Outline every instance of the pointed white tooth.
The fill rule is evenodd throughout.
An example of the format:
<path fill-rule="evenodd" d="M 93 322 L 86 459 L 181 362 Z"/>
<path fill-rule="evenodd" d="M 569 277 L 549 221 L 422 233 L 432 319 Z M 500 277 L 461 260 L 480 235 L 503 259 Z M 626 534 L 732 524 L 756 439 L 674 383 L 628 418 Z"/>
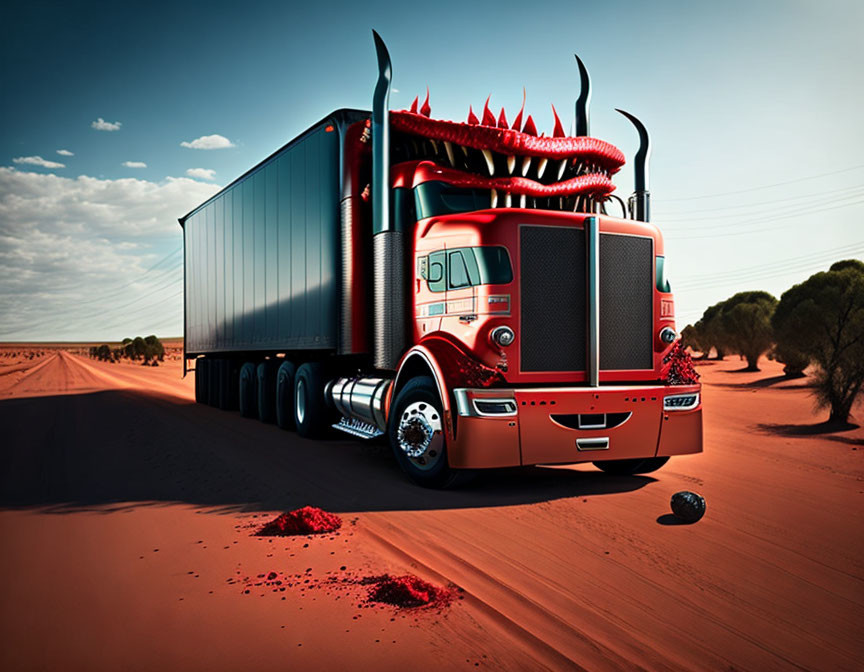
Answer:
<path fill-rule="evenodd" d="M 508 174 L 513 174 L 515 168 L 516 158 L 515 156 L 507 156 L 507 164 Z"/>
<path fill-rule="evenodd" d="M 449 161 L 451 166 L 455 167 L 455 159 L 452 144 L 448 141 L 444 141 L 444 147 Z"/>
<path fill-rule="evenodd" d="M 526 209 L 526 202 L 527 198 L 525 194 L 521 194 L 519 198 L 519 207 L 524 209 L 525 207 Z"/>
<path fill-rule="evenodd" d="M 537 170 L 537 179 L 542 178 L 548 161 L 546 158 L 541 158 L 538 163 Z"/>
<path fill-rule="evenodd" d="M 509 192 L 505 194 L 504 205 L 505 203 L 504 207 L 508 208 L 512 207 L 512 198 L 510 193 Z"/>
<path fill-rule="evenodd" d="M 492 154 L 490 150 L 484 150 L 481 150 L 484 157 L 486 161 L 490 177 L 494 175 L 494 163 Z"/>
<path fill-rule="evenodd" d="M 433 139 L 428 139 L 431 144 L 433 149 L 433 153 L 437 155 L 438 153 L 438 146 L 437 141 Z"/>
<path fill-rule="evenodd" d="M 562 160 L 559 166 L 557 180 L 559 181 L 561 180 L 565 170 L 567 164 L 567 160 L 565 159 L 566 160 Z"/>
<path fill-rule="evenodd" d="M 460 147 L 465 157 L 468 157 L 468 148 L 465 146 L 461 146 L 460 144 Z"/>
<path fill-rule="evenodd" d="M 498 195 L 496 190 L 495 189 L 491 189 L 491 203 L 490 207 L 492 208 L 496 208 L 497 207 Z"/>
<path fill-rule="evenodd" d="M 521 173 L 524 178 L 527 174 L 531 164 L 532 158 L 529 156 L 524 158 L 522 165 Z"/>

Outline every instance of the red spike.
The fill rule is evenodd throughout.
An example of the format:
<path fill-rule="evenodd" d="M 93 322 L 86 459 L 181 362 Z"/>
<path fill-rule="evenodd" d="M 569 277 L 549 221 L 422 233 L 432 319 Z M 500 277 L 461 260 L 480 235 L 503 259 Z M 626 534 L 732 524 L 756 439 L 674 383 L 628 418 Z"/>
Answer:
<path fill-rule="evenodd" d="M 431 113 L 431 107 L 429 103 L 429 90 L 427 86 L 426 98 L 420 110 L 420 114 L 424 116 L 429 117 Z"/>
<path fill-rule="evenodd" d="M 467 121 L 468 125 L 479 125 L 479 120 L 477 116 L 473 112 L 472 106 L 469 105 L 469 113 Z"/>
<path fill-rule="evenodd" d="M 533 117 L 529 114 L 522 130 L 523 133 L 534 136 L 537 136 L 537 129 Z"/>
<path fill-rule="evenodd" d="M 497 122 L 494 115 L 489 108 L 489 102 L 491 97 L 491 93 L 486 102 L 484 108 L 483 114 L 482 125 L 486 126 L 495 127 Z"/>
<path fill-rule="evenodd" d="M 554 104 L 552 104 L 552 109 L 555 121 L 555 124 L 552 137 L 564 137 L 565 135 L 563 127 L 555 109 Z"/>
<path fill-rule="evenodd" d="M 415 97 L 415 98 L 412 103 L 409 111 L 416 114 L 418 109 L 419 97 Z"/>
<path fill-rule="evenodd" d="M 507 129 L 509 126 L 506 118 L 505 109 L 502 107 L 501 111 L 498 118 L 497 123 L 498 127 L 501 128 Z"/>
<path fill-rule="evenodd" d="M 518 130 L 521 128 L 522 123 L 522 119 L 525 105 L 526 97 L 526 91 L 523 86 L 523 99 L 522 106 L 517 116 L 514 120 L 512 127 L 513 129 Z"/>

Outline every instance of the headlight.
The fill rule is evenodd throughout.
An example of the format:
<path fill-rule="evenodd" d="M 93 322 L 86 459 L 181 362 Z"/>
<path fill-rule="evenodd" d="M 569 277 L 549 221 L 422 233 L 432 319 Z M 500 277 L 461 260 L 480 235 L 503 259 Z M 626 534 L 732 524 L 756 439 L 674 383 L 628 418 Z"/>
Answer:
<path fill-rule="evenodd" d="M 504 347 L 511 345 L 515 339 L 515 334 L 512 329 L 506 326 L 500 326 L 493 329 L 490 333 L 490 340 L 495 344 Z"/>
<path fill-rule="evenodd" d="M 664 411 L 683 411 L 695 409 L 699 404 L 699 393 L 687 393 L 683 394 L 664 396 Z"/>

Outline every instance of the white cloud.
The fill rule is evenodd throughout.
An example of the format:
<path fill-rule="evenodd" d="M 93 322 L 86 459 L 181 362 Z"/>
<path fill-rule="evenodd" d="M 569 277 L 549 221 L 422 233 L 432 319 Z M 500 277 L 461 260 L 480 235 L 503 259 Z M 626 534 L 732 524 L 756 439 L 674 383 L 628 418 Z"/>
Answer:
<path fill-rule="evenodd" d="M 131 178 L 112 180 L 87 177 L 70 178 L 0 167 L 0 304 L 0 339 L 20 340 L 45 339 L 106 339 L 147 332 L 176 336 L 182 332 L 182 278 L 181 231 L 177 220 L 216 192 L 220 187 L 183 177 L 154 182 Z M 175 254 L 148 273 L 148 269 L 171 253 Z"/>
<path fill-rule="evenodd" d="M 215 179 L 215 170 L 211 169 L 199 168 L 190 168 L 192 169 L 187 169 L 186 174 L 191 177 L 194 178 L 207 180 L 211 180 Z"/>
<path fill-rule="evenodd" d="M 61 149 L 56 152 L 59 155 L 70 157 L 68 156 L 74 156 L 74 153 L 66 149 Z"/>
<path fill-rule="evenodd" d="M 122 125 L 122 123 L 118 121 L 114 122 L 107 122 L 101 117 L 91 123 L 91 127 L 97 130 L 102 131 L 115 131 L 119 130 Z"/>
<path fill-rule="evenodd" d="M 179 144 L 183 147 L 206 150 L 230 148 L 235 146 L 229 139 L 221 135 L 215 134 L 214 135 L 202 136 L 190 142 L 184 141 Z"/>
<path fill-rule="evenodd" d="M 122 165 L 128 168 L 147 168 L 147 164 L 144 162 L 136 161 L 125 161 Z"/>
<path fill-rule="evenodd" d="M 39 156 L 31 156 L 27 157 L 18 157 L 13 159 L 13 162 L 17 164 L 26 164 L 39 166 L 51 169 L 64 168 L 65 164 L 46 160 Z"/>

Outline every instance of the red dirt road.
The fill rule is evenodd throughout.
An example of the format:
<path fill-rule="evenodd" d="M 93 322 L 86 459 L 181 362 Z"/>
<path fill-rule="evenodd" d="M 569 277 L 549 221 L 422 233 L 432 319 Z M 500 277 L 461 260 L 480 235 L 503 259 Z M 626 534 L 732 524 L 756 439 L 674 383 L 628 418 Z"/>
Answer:
<path fill-rule="evenodd" d="M 278 670 L 290 669 L 397 670 L 484 669 L 526 670 L 858 670 L 864 668 L 864 506 L 864 430 L 815 435 L 807 427 L 818 421 L 804 382 L 781 380 L 776 364 L 765 361 L 762 373 L 740 373 L 738 360 L 703 366 L 707 452 L 675 459 L 651 477 L 609 477 L 588 466 L 512 470 L 484 475 L 465 489 L 453 492 L 425 491 L 406 482 L 384 449 L 349 440 L 307 441 L 277 428 L 192 403 L 192 376 L 181 382 L 176 363 L 158 369 L 100 363 L 62 352 L 0 372 L 0 533 L 4 542 L 0 563 L 0 670 Z M 463 598 L 439 613 L 363 607 L 363 587 L 349 582 L 352 576 L 415 572 L 425 580 L 460 586 Z M 250 533 L 274 514 L 308 504 L 341 514 L 346 523 L 336 536 L 266 539 Z M 694 525 L 670 525 L 669 497 L 682 488 L 696 490 L 708 500 L 706 517 Z M 302 577 L 284 591 L 256 585 L 269 571 Z M 304 578 L 336 580 L 324 588 L 309 588 Z"/>

